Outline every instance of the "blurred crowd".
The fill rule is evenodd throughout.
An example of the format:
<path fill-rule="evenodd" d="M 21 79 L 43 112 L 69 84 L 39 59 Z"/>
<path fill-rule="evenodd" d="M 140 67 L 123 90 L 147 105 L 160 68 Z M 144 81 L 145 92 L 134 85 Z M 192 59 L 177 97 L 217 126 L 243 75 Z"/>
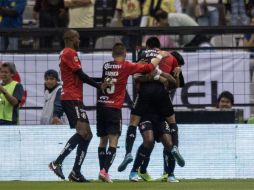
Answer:
<path fill-rule="evenodd" d="M 78 28 L 91 28 L 99 26 L 98 22 L 101 18 L 101 26 L 116 27 L 159 27 L 182 26 L 210 26 L 243 25 L 249 25 L 254 15 L 254 0 L 2 0 L 0 3 L 0 28 L 20 28 L 25 25 L 36 27 L 44 27 L 55 28 L 59 27 Z M 177 39 L 173 39 L 167 36 L 158 36 L 163 42 L 162 47 L 173 47 L 177 45 L 184 46 L 191 46 L 208 41 L 205 36 L 200 35 L 196 36 L 192 35 L 188 35 Z M 17 50 L 18 46 L 17 38 L 0 37 L 0 50 Z M 134 36 L 122 37 L 121 39 L 127 47 L 131 48 L 141 42 Z M 40 39 L 40 48 L 46 48 L 52 47 L 53 38 L 49 37 Z M 81 42 L 81 47 L 89 47 L 91 44 L 91 39 L 83 36 Z M 113 10 L 108 12 L 105 10 Z"/>

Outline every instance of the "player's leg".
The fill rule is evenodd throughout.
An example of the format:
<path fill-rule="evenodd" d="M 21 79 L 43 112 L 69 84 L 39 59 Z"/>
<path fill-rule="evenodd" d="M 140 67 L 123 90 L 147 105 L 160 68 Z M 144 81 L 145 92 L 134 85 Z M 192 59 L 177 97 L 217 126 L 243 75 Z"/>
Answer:
<path fill-rule="evenodd" d="M 141 99 L 139 94 L 136 98 L 135 100 L 133 108 L 131 112 L 129 125 L 127 131 L 126 135 L 125 148 L 126 151 L 124 159 L 120 165 L 119 164 L 118 171 L 120 172 L 125 170 L 128 164 L 132 162 L 133 161 L 133 157 L 131 153 L 135 139 L 136 139 L 136 130 L 141 118 L 140 116 L 143 112 L 144 109 L 142 105 L 144 105 L 143 101 L 142 100 L 142 93 L 141 95 Z"/>
<path fill-rule="evenodd" d="M 64 160 L 70 153 L 78 144 L 82 144 L 86 143 L 84 139 L 77 129 L 77 132 L 69 139 L 64 148 L 59 155 L 57 159 L 49 164 L 49 168 L 59 177 L 62 179 L 66 179 L 65 178 L 63 174 L 62 169 L 61 167 Z M 71 128 L 78 128 L 76 127 L 81 125 L 77 125 L 78 123 L 79 118 L 76 111 L 76 107 L 78 110 L 80 103 L 77 102 L 79 101 L 62 101 L 62 105 L 63 109 L 66 114 Z M 91 138 L 92 137 L 91 132 L 89 135 L 87 132 L 87 137 Z M 89 139 L 88 142 L 87 147 L 90 141 Z M 88 118 L 86 121 L 87 121 L 88 124 Z M 88 127 L 90 130 L 89 126 Z"/>
<path fill-rule="evenodd" d="M 86 154 L 87 154 L 87 150 L 93 135 L 92 134 L 89 123 L 87 121 L 83 121 L 87 118 L 86 114 L 81 112 L 83 116 L 82 117 L 84 118 L 77 121 L 76 129 L 78 134 L 80 134 L 82 138 L 81 139 L 78 145 L 77 150 L 76 156 L 72 172 L 70 173 L 68 178 L 69 178 L 70 181 L 81 182 L 87 182 L 87 181 L 81 173 L 81 167 L 85 158 Z"/>
<path fill-rule="evenodd" d="M 127 130 L 125 144 L 125 149 L 126 151 L 124 159 L 120 165 L 119 164 L 118 171 L 120 172 L 124 171 L 126 169 L 127 165 L 133 161 L 133 157 L 131 153 L 133 146 L 134 143 L 136 138 L 136 130 L 140 120 L 140 117 L 136 115 L 132 114 L 130 116 L 130 123 Z"/>
<path fill-rule="evenodd" d="M 140 177 L 145 181 L 152 181 L 153 179 L 149 174 L 147 170 L 148 164 L 149 166 L 150 158 L 151 154 L 153 150 L 155 141 L 154 140 L 154 134 L 153 130 L 148 130 L 147 133 L 143 133 L 143 141 L 144 147 L 148 150 L 145 156 L 144 160 L 139 169 L 138 172 L 139 177 Z"/>
<path fill-rule="evenodd" d="M 111 166 L 115 158 L 116 154 L 116 150 L 118 142 L 119 136 L 118 134 L 110 134 L 108 135 L 109 145 L 108 150 L 107 150 L 104 163 L 103 166 L 104 167 L 100 170 L 99 177 L 101 180 L 107 182 L 112 183 L 112 181 L 108 173 L 109 169 Z"/>
<path fill-rule="evenodd" d="M 150 121 L 144 121 L 146 122 L 141 122 L 139 128 L 140 126 L 140 131 L 142 135 L 143 139 L 143 142 L 139 148 L 137 152 L 136 157 L 134 162 L 133 167 L 129 176 L 129 179 L 132 181 L 137 181 L 138 179 L 138 175 L 143 179 L 147 181 L 151 181 L 152 179 L 148 173 L 147 172 L 147 166 L 149 162 L 150 156 L 154 146 L 154 140 L 152 128 L 152 125 Z M 141 168 L 143 164 L 146 161 L 148 161 L 146 166 L 145 166 L 142 168 Z"/>
<path fill-rule="evenodd" d="M 99 162 L 100 170 L 102 170 L 103 169 L 106 157 L 106 149 L 108 142 L 108 136 L 102 136 L 104 137 L 100 137 L 100 143 L 98 149 L 98 154 Z"/>
<path fill-rule="evenodd" d="M 87 153 L 87 150 L 93 136 L 90 126 L 88 118 L 86 113 L 84 104 L 80 101 L 75 106 L 75 108 L 77 117 L 76 130 L 78 134 L 82 137 L 78 145 L 77 150 L 76 156 L 74 164 L 73 169 L 68 178 L 69 178 L 70 181 L 81 182 L 87 182 L 87 181 L 81 173 L 80 171 L 84 160 Z"/>
<path fill-rule="evenodd" d="M 165 130 L 165 133 L 160 137 L 161 141 L 162 142 L 164 147 L 163 154 L 164 170 L 164 174 L 161 178 L 162 181 L 175 182 L 180 182 L 175 178 L 174 174 L 175 164 L 175 159 L 172 154 L 171 152 L 173 145 L 172 140 L 169 129 L 167 133 Z"/>
<path fill-rule="evenodd" d="M 106 131 L 106 125 L 104 125 L 105 121 L 103 120 L 107 119 L 105 117 L 107 111 L 102 107 L 97 106 L 96 113 L 96 119 L 97 123 L 96 125 L 97 135 L 100 139 L 100 141 L 98 149 L 98 154 L 100 170 L 102 170 L 103 169 L 106 156 L 106 150 L 108 142 L 108 135 Z"/>
<path fill-rule="evenodd" d="M 118 143 L 119 136 L 121 135 L 122 123 L 122 116 L 121 111 L 120 109 L 108 108 L 103 108 L 107 111 L 104 114 L 105 120 L 106 134 L 107 132 L 109 142 L 109 146 L 107 150 L 105 159 L 103 167 L 99 174 L 100 179 L 101 179 L 106 182 L 112 182 L 108 173 L 109 169 L 111 166 L 115 158 L 116 154 L 116 150 Z"/>
<path fill-rule="evenodd" d="M 174 157 L 176 160 L 178 165 L 182 167 L 184 167 L 185 163 L 185 161 L 183 157 L 181 155 L 178 148 L 179 143 L 178 134 L 178 127 L 176 123 L 175 116 L 174 114 L 168 117 L 166 117 L 166 120 L 169 125 L 170 129 L 170 133 L 172 137 L 173 148 L 172 148 L 171 152 Z"/>
<path fill-rule="evenodd" d="M 160 94 L 161 101 L 158 101 L 157 99 L 157 104 L 156 102 L 155 107 L 159 114 L 160 115 L 164 117 L 169 126 L 171 135 L 172 137 L 173 147 L 172 151 L 171 151 L 177 162 L 179 166 L 183 167 L 185 164 L 185 162 L 178 149 L 179 140 L 178 139 L 178 125 L 177 127 L 174 111 L 173 106 L 169 96 L 168 92 L 164 91 L 163 90 Z"/>

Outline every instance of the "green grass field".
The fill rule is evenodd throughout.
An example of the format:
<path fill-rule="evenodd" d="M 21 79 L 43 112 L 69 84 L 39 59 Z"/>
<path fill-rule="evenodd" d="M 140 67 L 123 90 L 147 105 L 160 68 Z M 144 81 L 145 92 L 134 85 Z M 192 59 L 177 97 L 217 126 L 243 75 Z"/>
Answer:
<path fill-rule="evenodd" d="M 116 181 L 111 184 L 104 183 L 96 181 L 95 182 L 79 184 L 70 182 L 34 182 L 16 181 L 0 182 L 0 190 L 254 190 L 254 180 L 249 179 L 247 180 L 183 180 L 179 183 L 154 182 L 139 182 L 135 183 L 124 181 Z"/>

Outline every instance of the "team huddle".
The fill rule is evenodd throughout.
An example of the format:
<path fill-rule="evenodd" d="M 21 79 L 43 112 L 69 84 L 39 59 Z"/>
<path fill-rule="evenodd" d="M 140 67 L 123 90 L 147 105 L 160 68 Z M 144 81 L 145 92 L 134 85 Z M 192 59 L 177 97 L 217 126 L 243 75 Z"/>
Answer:
<path fill-rule="evenodd" d="M 181 66 L 185 64 L 182 56 L 176 52 L 170 53 L 160 50 L 160 41 L 155 37 L 149 38 L 146 43 L 146 50 L 142 52 L 137 63 L 133 63 L 125 60 L 126 54 L 126 49 L 123 44 L 119 43 L 115 44 L 112 49 L 112 53 L 113 61 L 107 62 L 103 65 L 102 78 L 102 82 L 100 85 L 83 72 L 76 50 L 78 49 L 80 40 L 78 32 L 74 30 L 67 30 L 64 35 L 65 46 L 60 55 L 60 65 L 61 78 L 63 82 L 61 97 L 61 103 L 71 128 L 76 128 L 76 133 L 70 138 L 58 157 L 49 164 L 49 168 L 61 179 L 65 179 L 62 170 L 62 164 L 64 160 L 77 145 L 77 152 L 75 162 L 73 168 L 68 177 L 69 181 L 82 182 L 89 182 L 81 173 L 81 167 L 86 155 L 89 144 L 92 138 L 92 134 L 83 102 L 83 83 L 86 83 L 98 89 L 97 110 L 97 136 L 101 138 L 98 148 L 99 167 L 100 165 L 99 178 L 105 182 L 112 182 L 109 174 L 109 170 L 115 158 L 117 145 L 122 129 L 122 116 L 121 109 L 123 105 L 126 91 L 127 80 L 130 75 L 134 75 L 136 86 L 137 95 L 131 112 L 130 121 L 126 136 L 126 153 L 123 162 L 119 165 L 118 170 L 120 172 L 124 171 L 129 163 L 134 160 L 131 153 L 136 134 L 136 130 L 138 127 L 143 138 L 143 142 L 139 147 L 129 177 L 129 181 L 137 181 L 141 178 L 146 181 L 153 180 L 147 171 L 151 153 L 153 149 L 155 141 L 163 143 L 164 174 L 162 178 L 170 182 L 178 182 L 174 175 L 175 162 L 182 167 L 186 164 L 178 149 L 178 129 L 175 118 L 173 106 L 169 95 L 170 91 L 184 85 L 184 80 L 181 71 Z"/>

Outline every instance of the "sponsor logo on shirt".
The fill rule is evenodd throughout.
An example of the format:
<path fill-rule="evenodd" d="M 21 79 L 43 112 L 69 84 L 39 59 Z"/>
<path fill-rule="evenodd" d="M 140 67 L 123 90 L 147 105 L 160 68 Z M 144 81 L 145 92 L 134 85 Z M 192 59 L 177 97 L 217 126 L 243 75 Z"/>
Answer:
<path fill-rule="evenodd" d="M 104 63 L 104 68 L 105 70 L 112 69 L 121 69 L 122 67 L 122 65 L 119 65 L 110 63 L 106 63 L 105 65 Z"/>

